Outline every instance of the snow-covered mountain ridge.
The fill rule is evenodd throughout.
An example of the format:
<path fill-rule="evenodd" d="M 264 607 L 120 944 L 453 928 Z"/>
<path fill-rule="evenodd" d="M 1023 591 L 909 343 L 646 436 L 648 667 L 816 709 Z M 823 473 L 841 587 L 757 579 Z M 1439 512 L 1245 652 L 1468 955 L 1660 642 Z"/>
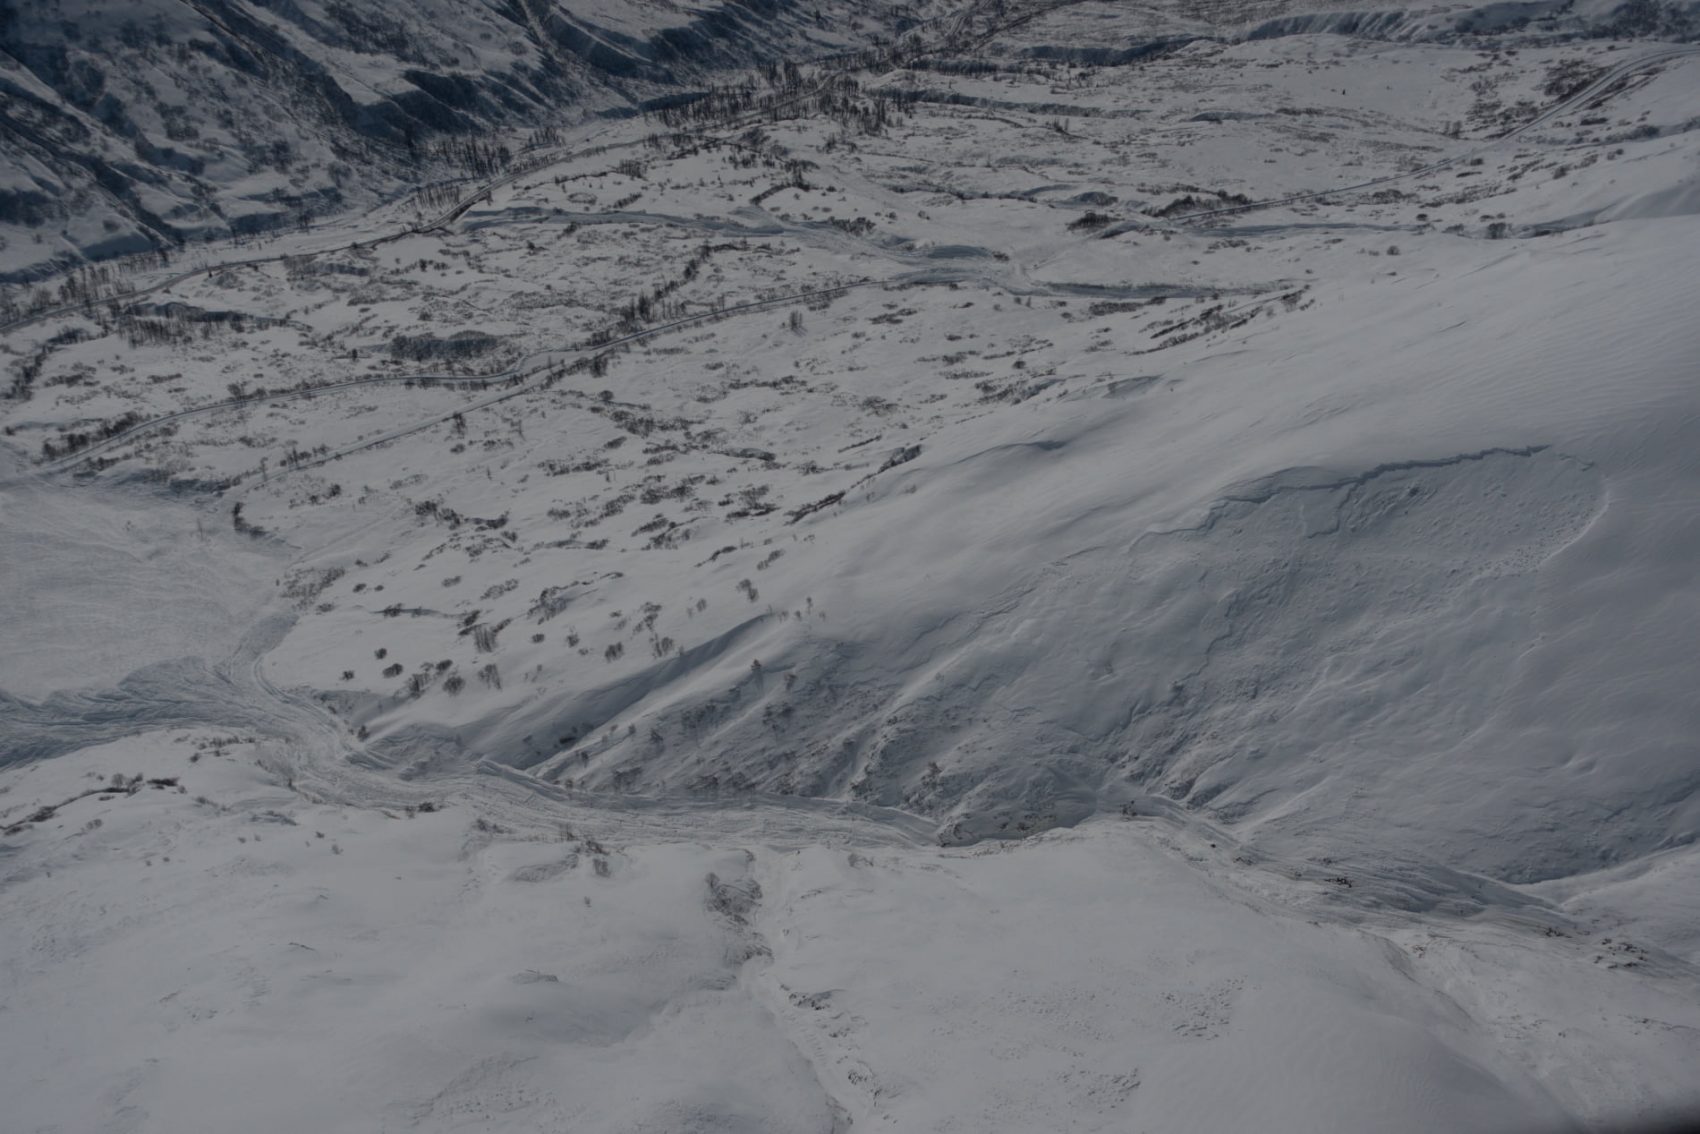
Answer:
<path fill-rule="evenodd" d="M 0 279 L 31 279 L 84 262 L 146 252 L 173 254 L 185 243 L 296 227 L 363 210 L 429 179 L 463 187 L 511 151 L 547 140 L 550 131 L 595 115 L 637 113 L 640 107 L 686 96 L 730 69 L 838 53 L 875 35 L 894 36 L 924 18 L 905 5 L 763 2 L 683 6 L 661 0 L 571 6 L 541 0 L 468 4 L 421 0 L 401 5 L 358 0 L 269 3 L 262 0 L 139 0 L 119 5 L 60 0 L 21 0 L 0 10 Z"/>
<path fill-rule="evenodd" d="M 451 193 L 513 154 L 545 144 L 559 128 L 595 115 L 625 115 L 691 98 L 736 68 L 837 57 L 912 37 L 946 18 L 928 4 L 747 2 L 686 7 L 660 0 L 570 6 L 536 0 L 498 4 L 267 3 L 262 0 L 143 0 L 118 7 L 61 0 L 24 0 L 0 8 L 0 277 L 30 281 L 83 263 L 123 256 L 173 254 L 189 243 L 339 220 L 428 181 Z M 1691 42 L 1700 31 L 1696 5 L 1679 0 L 1442 4 L 1367 11 L 1349 4 L 1297 5 L 1287 0 L 1185 7 L 1069 4 L 1090 26 L 1031 20 L 1021 6 L 988 7 L 988 22 L 1007 33 L 984 44 L 990 57 L 1120 65 L 1191 42 L 1331 34 L 1420 42 L 1448 42 L 1505 34 L 1537 35 L 1546 41 L 1632 35 Z"/>

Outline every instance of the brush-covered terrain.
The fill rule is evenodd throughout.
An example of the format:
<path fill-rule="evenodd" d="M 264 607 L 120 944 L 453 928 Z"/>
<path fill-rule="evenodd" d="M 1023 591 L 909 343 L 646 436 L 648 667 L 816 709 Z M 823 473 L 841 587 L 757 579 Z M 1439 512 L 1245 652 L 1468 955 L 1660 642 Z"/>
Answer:
<path fill-rule="evenodd" d="M 665 0 L 596 0 L 568 5 L 551 0 L 189 0 L 8 0 L 0 5 L 0 282 L 31 281 L 118 255 L 172 258 L 184 243 L 300 231 L 399 199 L 462 194 L 502 166 L 550 146 L 562 125 L 623 118 L 685 97 L 713 77 L 782 59 L 828 59 L 928 24 L 930 7 L 877 0 L 748 0 L 681 5 Z"/>
<path fill-rule="evenodd" d="M 822 13 L 806 45 L 777 36 L 748 72 L 721 58 L 694 93 L 624 117 L 530 108 L 445 138 L 487 146 L 492 169 L 232 243 L 201 238 L 8 288 L 0 363 L 0 1093 L 25 1130 L 1102 1131 L 1587 1129 L 1700 1102 L 1700 701 L 1700 432 L 1700 18 L 1683 6 L 1052 3 Z M 606 5 L 605 27 L 698 19 L 668 5 Z"/>

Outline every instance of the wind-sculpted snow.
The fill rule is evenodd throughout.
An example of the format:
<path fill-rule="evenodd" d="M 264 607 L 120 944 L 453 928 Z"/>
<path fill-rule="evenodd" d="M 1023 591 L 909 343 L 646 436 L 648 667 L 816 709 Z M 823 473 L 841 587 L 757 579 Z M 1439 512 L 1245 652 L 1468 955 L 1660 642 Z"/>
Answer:
<path fill-rule="evenodd" d="M 266 729 L 274 723 L 274 716 L 255 706 L 253 691 L 232 684 L 228 676 L 206 666 L 196 658 L 174 663 L 161 663 L 138 670 L 113 688 L 59 693 L 39 702 L 28 702 L 0 690 L 0 749 L 7 764 L 40 760 L 130 736 L 141 730 L 194 727 L 214 721 L 227 727 Z"/>
<path fill-rule="evenodd" d="M 1519 658 L 1537 642 L 1537 568 L 1584 532 L 1601 505 L 1601 479 L 1586 463 L 1536 448 L 1394 463 L 1356 475 L 1293 469 L 1229 491 L 1194 524 L 1073 548 L 1086 523 L 1058 513 L 1031 518 L 1051 557 L 1008 573 L 1001 591 L 970 607 L 939 594 L 869 618 L 854 641 L 837 640 L 830 631 L 775 628 L 760 646 L 762 669 L 707 697 L 671 695 L 649 720 L 677 740 L 661 753 L 633 741 L 638 780 L 733 777 L 751 787 L 854 797 L 941 815 L 952 839 L 1015 835 L 1116 808 L 1137 792 L 1158 792 L 1236 821 L 1283 813 L 1280 826 L 1339 849 L 1385 777 L 1397 782 L 1398 813 L 1381 814 L 1377 838 L 1418 856 L 1482 866 L 1480 842 L 1506 821 L 1508 793 L 1528 812 L 1531 827 L 1506 840 L 1516 874 L 1563 872 L 1571 837 L 1548 826 L 1572 789 L 1542 772 L 1543 756 L 1501 735 Z M 1043 463 L 1048 478 L 1073 476 L 1069 447 L 1052 443 L 989 451 L 951 468 L 932 492 L 997 493 Z M 555 733 L 593 734 L 616 715 L 566 701 L 548 725 Z M 513 751 L 513 733 L 546 731 L 525 719 L 469 735 L 478 751 Z M 1624 854 L 1651 849 L 1656 833 L 1623 831 L 1611 841 Z M 1618 810 L 1662 790 L 1650 783 L 1597 803 Z M 646 670 L 643 683 L 666 689 L 684 658 Z M 582 760 L 577 752 L 540 772 L 574 776 Z M 1122 525 L 1101 510 L 1088 522 L 1106 536 Z M 1481 777 L 1470 772 L 1476 747 L 1495 752 Z M 1296 786 L 1305 792 L 1305 810 L 1290 811 Z M 1084 475 L 1099 455 L 1073 460 Z"/>

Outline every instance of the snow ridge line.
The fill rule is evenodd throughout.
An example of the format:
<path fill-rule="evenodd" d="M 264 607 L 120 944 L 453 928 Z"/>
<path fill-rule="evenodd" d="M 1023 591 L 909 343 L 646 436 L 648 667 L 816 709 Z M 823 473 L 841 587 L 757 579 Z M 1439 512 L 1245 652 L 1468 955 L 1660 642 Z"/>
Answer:
<path fill-rule="evenodd" d="M 1213 528 L 1227 508 L 1236 504 L 1261 505 L 1285 493 L 1355 489 L 1386 475 L 1412 470 L 1445 468 L 1501 456 L 1530 458 L 1550 449 L 1550 444 L 1536 444 L 1522 447 L 1496 447 L 1440 458 L 1421 458 L 1378 464 L 1360 473 L 1316 483 L 1280 483 L 1280 477 L 1303 470 L 1287 469 L 1253 480 L 1252 485 L 1268 487 L 1261 491 L 1225 492 L 1212 502 L 1204 519 L 1196 525 L 1148 531 L 1146 537 L 1209 532 Z"/>

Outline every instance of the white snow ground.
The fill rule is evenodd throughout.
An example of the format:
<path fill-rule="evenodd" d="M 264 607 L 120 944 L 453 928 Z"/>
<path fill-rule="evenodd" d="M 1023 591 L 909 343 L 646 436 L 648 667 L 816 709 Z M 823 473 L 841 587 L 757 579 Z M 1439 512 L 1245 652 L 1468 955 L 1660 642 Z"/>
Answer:
<path fill-rule="evenodd" d="M 1102 5 L 1071 5 L 975 43 L 988 74 L 919 67 L 862 79 L 930 95 L 878 134 L 815 115 L 720 133 L 740 144 L 589 152 L 516 179 L 437 232 L 306 258 L 182 279 L 146 298 L 157 326 L 68 311 L 9 330 L 0 528 L 0 1097 L 18 1130 L 1149 1131 L 1589 1128 L 1700 1101 L 1700 755 L 1693 644 L 1700 639 L 1696 160 L 1700 56 L 1653 41 L 1424 37 L 1414 16 L 1393 44 L 1314 33 L 1196 44 L 1142 63 L 1054 62 L 1060 49 L 1109 41 Z M 680 280 L 628 349 L 549 377 L 640 288 Z M 468 329 L 496 336 L 472 361 L 413 360 L 395 349 Z M 37 459 L 78 429 L 187 412 L 62 460 Z M 238 390 L 349 379 L 361 385 L 231 402 Z M 1188 210 L 1324 193 L 1203 221 Z M 1164 13 L 1115 42 L 1199 27 Z M 492 384 L 403 381 L 460 367 Z"/>
<path fill-rule="evenodd" d="M 4 1061 L 13 1130 L 832 1130 L 864 1125 L 909 1130 L 1559 1130 L 1588 1115 L 1618 1116 L 1691 1087 L 1692 1033 L 1700 1024 L 1687 965 L 1609 947 L 1545 909 L 1502 910 L 1470 920 L 1348 917 L 1325 883 L 1282 881 L 1196 830 L 1151 820 L 1101 820 L 1018 844 L 945 851 L 906 840 L 889 827 L 771 810 L 644 818 L 570 803 L 547 808 L 497 780 L 430 813 L 307 804 L 252 763 L 252 746 L 201 733 L 152 733 L 17 770 L 11 790 L 57 800 L 123 775 L 181 779 L 183 786 L 80 799 L 7 860 Z"/>

